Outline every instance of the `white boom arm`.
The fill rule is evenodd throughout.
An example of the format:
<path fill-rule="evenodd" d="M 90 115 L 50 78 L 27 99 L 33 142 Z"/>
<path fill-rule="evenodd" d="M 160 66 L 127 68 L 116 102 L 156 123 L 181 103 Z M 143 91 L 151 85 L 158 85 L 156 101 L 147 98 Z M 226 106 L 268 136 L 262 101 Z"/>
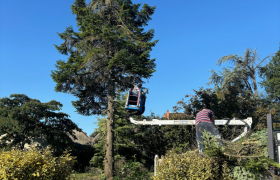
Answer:
<path fill-rule="evenodd" d="M 129 119 L 131 123 L 138 125 L 157 125 L 161 126 L 162 125 L 195 125 L 195 120 L 163 120 L 153 119 L 150 121 L 145 120 L 147 119 L 143 119 L 143 121 L 137 121 L 130 117 Z M 238 140 L 242 137 L 246 135 L 251 129 L 252 122 L 252 118 L 251 117 L 247 117 L 249 118 L 241 120 L 236 120 L 235 118 L 231 120 L 223 120 L 225 119 L 219 120 L 215 120 L 215 125 L 245 125 L 244 132 L 233 140 L 231 141 L 234 142 Z M 156 176 L 156 160 L 158 157 L 158 155 L 155 155 L 154 163 L 154 176 Z"/>
<path fill-rule="evenodd" d="M 150 121 L 145 120 L 147 119 L 143 119 L 143 121 L 137 121 L 130 117 L 130 122 L 137 125 L 160 125 L 158 126 L 165 125 L 195 125 L 195 120 L 163 120 L 153 119 Z M 252 123 L 252 119 L 253 118 L 249 117 L 246 119 L 240 120 L 236 120 L 235 118 L 231 120 L 223 120 L 225 119 L 219 120 L 215 120 L 215 125 L 245 125 L 244 132 L 232 141 L 233 142 L 234 142 L 238 140 L 242 137 L 246 135 L 248 131 L 250 131 Z"/>

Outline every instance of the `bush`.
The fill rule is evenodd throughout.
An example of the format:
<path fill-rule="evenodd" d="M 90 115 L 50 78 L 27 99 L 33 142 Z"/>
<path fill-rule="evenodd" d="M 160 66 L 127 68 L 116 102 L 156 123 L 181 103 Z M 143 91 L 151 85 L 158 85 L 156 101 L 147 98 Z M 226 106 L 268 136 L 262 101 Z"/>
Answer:
<path fill-rule="evenodd" d="M 5 179 L 9 180 L 11 179 L 34 180 L 32 179 L 48 180 L 53 179 L 51 180 L 73 179 L 69 176 L 72 174 L 72 167 L 75 161 L 73 157 L 72 158 L 68 152 L 64 152 L 64 154 L 57 158 L 52 155 L 50 148 L 46 148 L 44 151 L 40 151 L 35 148 L 31 148 L 31 149 L 27 151 L 17 150 L 19 149 L 14 149 L 10 151 L 6 151 L 2 150 L 0 153 L 0 165 L 1 163 L 0 172 L 0 179 Z"/>
<path fill-rule="evenodd" d="M 141 162 L 136 162 L 136 158 L 135 155 L 133 156 L 134 160 L 133 162 L 132 160 L 126 161 L 125 158 L 124 158 L 117 155 L 116 157 L 115 155 L 116 161 L 114 164 L 115 175 L 113 179 L 116 180 L 141 180 L 145 179 L 146 180 L 150 179 L 149 176 L 148 171 Z"/>
<path fill-rule="evenodd" d="M 198 151 L 191 151 L 181 154 L 176 153 L 174 149 L 167 154 L 162 160 L 161 164 L 157 166 L 157 173 L 155 177 L 151 177 L 155 180 L 166 179 L 207 179 L 228 180 L 233 179 L 237 180 L 248 179 L 259 179 L 270 174 L 266 170 L 272 167 L 279 168 L 280 165 L 267 156 L 267 135 L 266 130 L 254 132 L 249 139 L 242 138 L 239 142 L 228 142 L 221 147 L 216 137 L 213 136 L 209 133 L 203 133 L 203 144 L 205 147 L 204 155 L 200 157 Z"/>
<path fill-rule="evenodd" d="M 224 147 L 223 153 L 227 158 L 219 156 L 219 158 L 224 158 L 228 163 L 231 170 L 232 168 L 231 177 L 238 180 L 247 179 L 259 179 L 265 176 L 269 176 L 270 174 L 268 171 L 269 168 L 274 168 L 278 169 L 280 167 L 279 164 L 272 159 L 268 157 L 267 129 L 263 129 L 265 130 L 253 132 L 250 137 L 245 137 L 240 139 L 240 141 L 234 143 L 229 141 Z"/>
<path fill-rule="evenodd" d="M 156 176 L 151 177 L 153 180 L 172 179 L 194 179 L 192 180 L 199 179 L 218 179 L 217 176 L 219 173 L 219 166 L 215 159 L 213 158 L 207 157 L 203 157 L 199 155 L 198 151 L 189 151 L 185 153 L 181 154 L 179 154 L 175 153 L 174 149 L 169 152 L 168 152 L 166 156 L 162 158 L 162 162 L 156 167 Z M 223 166 L 226 168 L 226 165 Z M 220 178 L 223 179 L 227 179 L 225 178 Z"/>

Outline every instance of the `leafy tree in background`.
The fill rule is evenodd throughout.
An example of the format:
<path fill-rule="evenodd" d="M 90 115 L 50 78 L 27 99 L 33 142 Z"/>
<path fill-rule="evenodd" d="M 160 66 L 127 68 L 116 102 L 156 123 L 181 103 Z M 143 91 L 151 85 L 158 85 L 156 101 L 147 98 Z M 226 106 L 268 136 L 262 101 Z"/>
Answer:
<path fill-rule="evenodd" d="M 106 152 L 106 130 L 107 132 L 106 123 L 106 117 L 100 118 L 98 116 L 97 120 L 98 120 L 97 126 L 98 124 L 98 129 L 97 127 L 94 133 L 100 134 L 99 135 L 101 136 L 94 145 L 93 145 L 96 151 L 94 155 L 91 159 L 90 162 L 94 167 L 98 167 L 100 169 L 104 169 L 104 160 Z M 116 154 L 116 150 L 114 153 Z"/>
<path fill-rule="evenodd" d="M 186 95 L 187 101 L 183 99 L 176 104 L 178 105 L 173 107 L 174 111 L 177 112 L 183 109 L 186 114 L 190 116 L 194 119 L 199 111 L 203 109 L 203 105 L 206 104 L 207 108 L 213 110 L 217 119 L 238 117 L 239 118 L 246 118 L 252 115 L 255 111 L 254 107 L 256 102 L 250 99 L 250 94 L 244 94 L 244 96 L 240 96 L 239 93 L 240 93 L 236 88 L 231 86 L 227 90 L 222 93 L 218 93 L 213 89 L 205 89 L 201 88 L 198 90 L 194 90 L 195 95 Z"/>
<path fill-rule="evenodd" d="M 166 142 L 165 147 L 165 152 L 172 149 L 179 153 L 186 152 L 186 151 L 195 149 L 197 145 L 196 140 L 195 130 L 195 126 L 177 125 L 167 125 L 165 126 L 161 126 L 160 130 L 165 133 L 164 134 L 164 138 Z M 179 102 L 178 103 L 179 106 L 174 106 L 173 112 L 174 110 L 175 114 L 172 114 L 172 119 L 175 120 L 188 120 L 195 119 L 194 115 L 190 113 L 178 113 L 183 107 L 181 106 L 184 100 L 183 100 Z M 166 118 L 162 118 L 162 120 L 169 120 Z"/>
<path fill-rule="evenodd" d="M 197 147 L 196 143 L 195 130 L 195 126 L 142 126 L 131 124 L 124 119 L 125 111 L 124 107 L 126 95 L 117 94 L 115 101 L 115 132 L 116 136 L 114 138 L 115 146 L 116 160 L 120 159 L 124 157 L 127 160 L 131 160 L 133 155 L 136 154 L 137 162 L 143 163 L 148 170 L 153 166 L 153 158 L 156 154 L 160 156 L 165 154 L 168 150 L 173 148 L 180 153 L 195 149 Z M 216 113 L 217 120 L 226 117 L 231 118 L 235 117 L 242 118 L 253 117 L 255 120 L 259 115 L 256 109 L 256 104 L 259 102 L 250 100 L 251 94 L 246 94 L 249 96 L 239 96 L 239 92 L 234 87 L 230 87 L 227 92 L 218 95 L 214 89 L 201 89 L 194 91 L 195 95 L 189 97 L 188 101 L 183 100 L 178 102 L 178 105 L 174 108 L 177 112 L 183 109 L 185 114 L 173 115 L 171 119 L 194 119 L 197 112 L 202 109 L 204 102 Z M 99 120 L 97 131 L 93 134 L 102 134 L 102 137 L 94 146 L 97 152 L 91 161 L 93 166 L 102 168 L 105 154 L 106 136 L 106 118 Z M 232 139 L 238 135 L 243 131 L 243 127 L 230 126 L 226 128 L 219 126 L 224 139 Z M 160 117 L 141 117 L 148 119 L 155 118 L 160 119 Z"/>
<path fill-rule="evenodd" d="M 164 133 L 163 137 L 166 143 L 165 143 L 164 149 L 164 153 L 160 153 L 159 155 L 163 155 L 167 152 L 166 151 L 173 149 L 177 151 L 175 152 L 181 153 L 190 150 L 196 149 L 196 144 L 195 126 L 178 125 L 174 125 L 170 126 L 171 125 L 168 125 L 160 127 L 160 131 Z M 178 118 L 178 121 L 179 120 L 190 119 L 188 118 Z M 176 116 L 172 116 L 172 119 L 177 120 Z"/>
<path fill-rule="evenodd" d="M 58 155 L 68 148 L 73 148 L 73 142 L 69 136 L 69 135 L 76 139 L 76 137 L 73 131 L 74 130 L 82 131 L 69 119 L 67 114 L 60 112 L 53 112 L 60 110 L 63 104 L 53 100 L 46 103 L 42 103 L 38 100 L 29 98 L 29 97 L 23 94 L 13 94 L 8 98 L 0 98 L 0 135 L 7 134 L 1 138 L 1 147 L 5 148 L 9 148 L 15 146 L 23 149 L 26 143 L 30 144 L 32 140 L 39 138 L 45 139 L 47 142 L 53 149 L 56 155 Z M 9 144 L 7 144 L 6 141 L 13 141 Z"/>
<path fill-rule="evenodd" d="M 264 61 L 271 56 L 272 55 L 270 55 L 265 58 L 261 60 L 256 50 L 257 49 L 253 50 L 249 48 L 247 49 L 246 49 L 243 56 L 238 56 L 236 53 L 235 55 L 231 54 L 226 56 L 221 57 L 217 62 L 217 65 L 221 66 L 220 65 L 226 62 L 230 62 L 234 64 L 234 67 L 230 69 L 228 68 L 223 68 L 223 72 L 218 72 L 218 73 L 213 70 L 211 70 L 212 75 L 211 75 L 209 84 L 214 84 L 217 89 L 225 89 L 229 86 L 235 86 L 235 88 L 239 89 L 240 92 L 245 91 L 245 90 L 257 96 L 258 95 L 258 91 L 257 82 L 256 78 L 258 70 L 261 68 Z"/>
<path fill-rule="evenodd" d="M 271 108 L 274 108 L 276 112 L 277 110 L 279 113 L 280 107 L 280 50 L 277 51 L 277 52 L 270 61 L 267 65 L 261 68 L 261 73 L 260 73 L 263 80 L 261 83 L 261 86 L 264 87 L 267 94 L 267 97 Z"/>
<path fill-rule="evenodd" d="M 140 4 L 134 4 L 129 0 L 91 0 L 88 4 L 83 0 L 76 0 L 71 7 L 72 11 L 76 16 L 77 24 L 79 28 L 79 32 L 75 32 L 71 27 L 66 28 L 66 31 L 58 34 L 64 41 L 60 46 L 56 46 L 57 50 L 62 54 L 69 55 L 68 61 L 66 62 L 59 60 L 56 65 L 57 70 L 53 71 L 51 75 L 56 84 L 55 90 L 58 92 L 70 93 L 77 97 L 77 101 L 72 102 L 73 106 L 77 109 L 77 112 L 83 115 L 107 114 L 108 118 L 107 123 L 107 136 L 105 166 L 105 177 L 110 179 L 113 175 L 113 161 L 114 117 L 114 102 L 116 89 L 124 90 L 127 89 L 132 81 L 136 83 L 143 83 L 142 78 L 150 78 L 155 70 L 155 59 L 150 59 L 149 53 L 155 45 L 157 41 L 151 41 L 154 35 L 153 29 L 145 32 L 143 28 L 151 18 L 150 17 L 154 12 L 155 8 L 144 4 L 141 10 L 139 11 Z"/>
<path fill-rule="evenodd" d="M 234 100 L 238 106 L 235 106 L 234 111 L 238 113 L 234 115 L 241 118 L 244 111 L 248 114 L 254 113 L 250 116 L 253 117 L 253 128 L 260 122 L 260 126 L 264 125 L 263 119 L 265 114 L 268 113 L 267 103 L 265 98 L 258 91 L 257 80 L 257 76 L 261 69 L 263 64 L 272 54 L 268 56 L 263 59 L 260 58 L 256 50 L 249 49 L 248 47 L 245 51 L 243 56 L 234 55 L 230 54 L 231 55 L 221 57 L 217 62 L 217 65 L 220 65 L 226 62 L 230 62 L 234 64 L 234 67 L 228 68 L 223 68 L 223 71 L 218 73 L 212 70 L 209 84 L 215 84 L 215 92 L 220 99 L 225 95 L 229 94 L 233 91 L 235 96 L 232 100 Z M 247 105 L 251 103 L 252 107 L 248 106 L 250 113 L 246 112 L 248 110 Z M 230 104 L 231 100 L 229 98 L 228 103 L 226 101 L 225 103 Z M 227 105 L 229 106 L 233 106 L 235 105 Z M 241 109 L 238 111 L 235 110 Z"/>
<path fill-rule="evenodd" d="M 187 100 L 183 99 L 176 104 L 173 108 L 175 112 L 180 112 L 178 111 L 183 110 L 185 114 L 189 116 L 189 119 L 195 119 L 196 115 L 199 111 L 203 109 L 203 105 L 206 104 L 207 108 L 211 109 L 215 113 L 216 119 L 229 118 L 231 119 L 235 117 L 242 119 L 244 118 L 251 117 L 253 118 L 253 127 L 256 126 L 264 114 L 265 106 L 258 106 L 260 102 L 256 99 L 251 99 L 251 93 L 246 93 L 240 94 L 239 90 L 234 87 L 236 86 L 229 86 L 225 91 L 217 93 L 216 89 L 205 89 L 201 88 L 198 90 L 194 90 L 195 95 L 186 95 Z M 224 139 L 231 139 L 235 134 L 231 133 L 233 127 L 226 127 L 229 129 L 220 129 L 220 130 Z M 236 130 L 238 135 L 239 131 L 240 130 Z"/>

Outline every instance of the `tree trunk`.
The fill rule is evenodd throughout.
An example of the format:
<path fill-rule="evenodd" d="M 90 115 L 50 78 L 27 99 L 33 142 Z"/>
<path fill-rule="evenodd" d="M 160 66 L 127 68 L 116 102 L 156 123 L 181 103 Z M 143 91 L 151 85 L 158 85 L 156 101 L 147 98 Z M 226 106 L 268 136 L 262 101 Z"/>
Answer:
<path fill-rule="evenodd" d="M 106 147 L 105 166 L 105 178 L 109 180 L 113 178 L 113 172 L 114 154 L 114 149 L 113 145 L 114 137 L 114 96 L 115 90 L 113 78 L 111 78 L 109 84 L 108 106 L 108 111 L 107 130 L 107 142 Z"/>
<path fill-rule="evenodd" d="M 253 79 L 253 83 L 254 93 L 257 97 L 258 94 L 257 89 L 257 85 L 255 73 L 254 71 L 253 78 L 252 76 Z"/>
<path fill-rule="evenodd" d="M 257 85 L 255 72 L 254 63 L 253 65 L 254 59 L 251 59 L 250 57 L 251 65 L 251 69 L 250 67 L 252 75 L 251 76 L 253 81 L 253 85 L 254 93 L 257 97 L 258 94 L 257 89 Z M 257 55 L 256 54 L 256 49 L 254 53 L 253 51 L 253 56 Z"/>
<path fill-rule="evenodd" d="M 114 141 L 114 108 L 115 88 L 115 77 L 114 70 L 111 69 L 109 72 L 108 92 L 108 111 L 107 130 L 107 142 L 106 147 L 105 166 L 105 176 L 107 180 L 111 180 L 113 179 L 114 161 L 114 145 L 113 147 Z M 109 63 L 110 61 L 110 60 L 113 56 L 112 47 L 112 43 L 110 40 L 108 43 L 109 47 L 108 48 L 109 51 L 108 52 Z M 108 18 L 109 20 L 109 24 L 111 25 L 112 23 L 110 15 Z M 111 9 L 112 8 L 109 8 L 109 12 Z"/>

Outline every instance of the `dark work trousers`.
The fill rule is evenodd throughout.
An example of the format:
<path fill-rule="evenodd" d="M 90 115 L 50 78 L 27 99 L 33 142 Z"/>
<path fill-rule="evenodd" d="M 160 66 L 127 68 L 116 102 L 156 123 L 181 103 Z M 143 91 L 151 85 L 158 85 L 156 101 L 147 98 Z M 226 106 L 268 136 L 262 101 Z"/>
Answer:
<path fill-rule="evenodd" d="M 212 123 L 208 122 L 204 122 L 202 121 L 196 125 L 196 136 L 198 145 L 199 153 L 202 154 L 203 154 L 204 150 L 204 146 L 201 144 L 202 140 L 202 138 L 204 130 L 206 130 L 206 131 L 211 133 L 214 136 L 216 136 L 221 146 L 222 144 L 221 139 L 221 135 L 219 131 L 216 126 Z"/>

